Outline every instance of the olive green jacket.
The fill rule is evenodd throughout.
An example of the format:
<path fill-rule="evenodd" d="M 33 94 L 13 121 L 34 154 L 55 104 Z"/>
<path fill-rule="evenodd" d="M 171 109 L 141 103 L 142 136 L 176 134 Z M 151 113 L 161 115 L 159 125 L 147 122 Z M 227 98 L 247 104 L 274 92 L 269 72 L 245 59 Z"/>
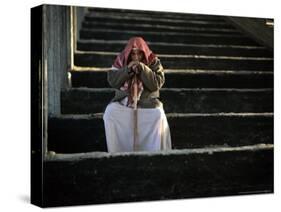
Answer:
<path fill-rule="evenodd" d="M 140 62 L 141 68 L 140 77 L 143 84 L 144 89 L 142 93 L 138 102 L 138 107 L 143 108 L 153 108 L 161 106 L 162 102 L 158 99 L 159 95 L 159 90 L 163 85 L 165 81 L 163 66 L 161 65 L 160 60 L 156 58 L 155 62 L 149 66 L 148 66 Z M 110 102 L 120 101 L 128 96 L 128 92 L 120 90 L 125 81 L 129 79 L 132 76 L 129 74 L 129 70 L 127 66 L 123 67 L 124 68 L 114 70 L 114 69 L 109 70 L 107 74 L 107 79 L 110 86 L 116 89 L 115 93 L 115 97 Z"/>

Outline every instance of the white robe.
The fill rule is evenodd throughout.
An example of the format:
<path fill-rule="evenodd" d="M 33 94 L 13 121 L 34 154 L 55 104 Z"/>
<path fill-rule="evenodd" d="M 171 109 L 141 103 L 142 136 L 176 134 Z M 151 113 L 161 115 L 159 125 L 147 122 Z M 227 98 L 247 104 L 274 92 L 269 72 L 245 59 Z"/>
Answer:
<path fill-rule="evenodd" d="M 123 105 L 127 98 L 126 98 L 121 102 L 112 102 L 107 105 L 103 118 L 104 122 L 108 152 L 112 153 L 117 152 L 150 151 L 171 150 L 171 140 L 170 131 L 166 116 L 163 107 L 151 108 L 138 108 L 137 111 L 137 124 L 138 138 L 134 148 L 134 109 Z"/>

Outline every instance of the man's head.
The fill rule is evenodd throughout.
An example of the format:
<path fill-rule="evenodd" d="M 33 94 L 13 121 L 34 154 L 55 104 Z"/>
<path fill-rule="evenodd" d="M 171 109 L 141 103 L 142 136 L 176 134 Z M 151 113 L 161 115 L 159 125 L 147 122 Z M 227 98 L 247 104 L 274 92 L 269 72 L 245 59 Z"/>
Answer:
<path fill-rule="evenodd" d="M 137 48 L 133 48 L 131 51 L 130 56 L 131 61 L 140 61 L 138 62 L 142 61 L 144 56 L 142 51 L 141 50 Z"/>

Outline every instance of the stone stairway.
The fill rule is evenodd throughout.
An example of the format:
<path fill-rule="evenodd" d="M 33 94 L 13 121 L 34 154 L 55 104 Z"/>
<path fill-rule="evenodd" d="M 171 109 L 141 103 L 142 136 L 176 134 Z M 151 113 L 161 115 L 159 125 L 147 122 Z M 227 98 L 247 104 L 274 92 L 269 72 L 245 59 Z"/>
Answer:
<path fill-rule="evenodd" d="M 230 24 L 224 17 L 207 15 L 125 10 L 116 9 L 89 8 L 88 13 L 84 18 L 80 32 L 80 38 L 77 43 L 77 51 L 74 56 L 75 69 L 70 71 L 72 87 L 61 93 L 61 116 L 49 118 L 48 127 L 48 149 L 57 153 L 48 157 L 46 165 L 48 187 L 46 187 L 46 198 L 51 206 L 62 204 L 68 205 L 178 198 L 273 192 L 273 52 L 260 45 Z M 164 67 L 166 80 L 160 94 L 171 130 L 173 152 L 152 154 L 147 153 L 107 154 L 102 116 L 106 106 L 114 94 L 114 89 L 110 88 L 106 80 L 106 72 L 111 66 L 117 54 L 121 51 L 131 36 L 141 36 L 147 41 L 150 47 L 159 57 Z M 54 174 L 57 168 L 63 169 L 64 173 Z M 52 194 L 51 188 L 58 189 L 57 195 Z"/>

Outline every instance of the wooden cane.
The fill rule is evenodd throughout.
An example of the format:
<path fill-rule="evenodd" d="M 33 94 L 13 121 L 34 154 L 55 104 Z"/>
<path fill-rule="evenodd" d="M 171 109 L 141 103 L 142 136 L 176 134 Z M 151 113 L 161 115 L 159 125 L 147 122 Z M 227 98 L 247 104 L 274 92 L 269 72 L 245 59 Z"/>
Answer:
<path fill-rule="evenodd" d="M 137 102 L 137 98 L 138 94 L 137 92 L 138 90 L 137 77 L 138 76 L 134 75 L 133 83 L 134 81 L 133 88 L 133 109 L 134 125 L 134 141 L 133 148 L 135 152 L 137 150 L 138 136 L 138 125 L 137 127 L 138 119 Z"/>

